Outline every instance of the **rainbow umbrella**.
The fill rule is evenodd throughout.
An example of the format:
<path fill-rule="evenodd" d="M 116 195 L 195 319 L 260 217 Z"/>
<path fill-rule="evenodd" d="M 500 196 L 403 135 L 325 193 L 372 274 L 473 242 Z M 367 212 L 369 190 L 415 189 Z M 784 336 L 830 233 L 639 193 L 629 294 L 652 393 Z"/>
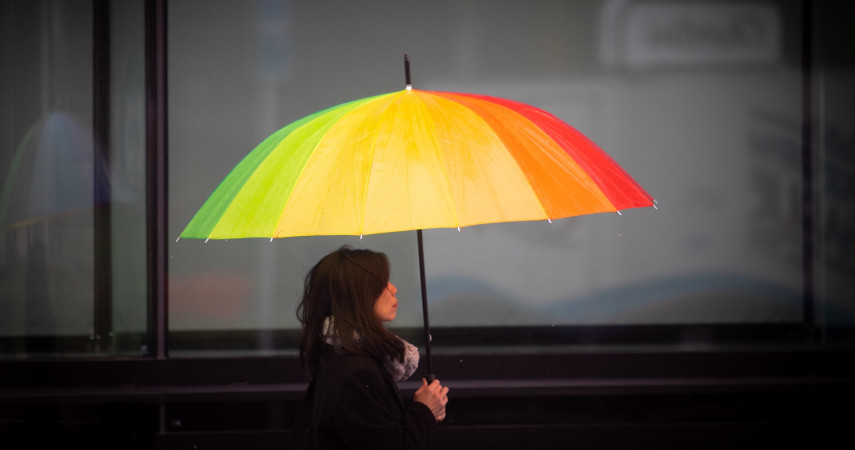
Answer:
<path fill-rule="evenodd" d="M 360 235 L 417 230 L 428 373 L 432 375 L 424 266 L 422 229 L 470 226 L 496 222 L 548 220 L 655 205 L 652 197 L 592 141 L 551 114 L 520 102 L 482 95 L 416 90 L 411 87 L 406 56 L 407 89 L 360 99 L 322 110 L 288 125 L 265 139 L 234 168 L 189 223 L 179 238 L 222 239 L 253 237 L 274 238 L 317 235 Z"/>

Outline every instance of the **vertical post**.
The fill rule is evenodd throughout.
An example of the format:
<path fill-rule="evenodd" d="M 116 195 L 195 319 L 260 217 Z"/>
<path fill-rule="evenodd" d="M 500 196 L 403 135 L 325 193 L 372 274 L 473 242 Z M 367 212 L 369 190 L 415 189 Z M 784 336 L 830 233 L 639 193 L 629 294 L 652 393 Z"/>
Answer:
<path fill-rule="evenodd" d="M 110 177 L 111 173 L 110 122 L 110 0 L 94 0 L 93 5 L 93 201 L 94 265 L 94 335 L 96 350 L 112 348 L 112 259 L 111 246 L 112 242 L 111 213 L 112 195 Z"/>
<path fill-rule="evenodd" d="M 812 49 L 813 44 L 812 9 L 812 0 L 802 0 L 802 7 L 802 140 L 801 144 L 802 152 L 802 203 L 803 209 L 802 213 L 803 291 L 803 322 L 808 338 L 814 337 L 815 331 L 814 262 L 814 210 L 813 193 L 814 189 L 813 170 L 813 112 L 812 83 L 813 60 Z"/>
<path fill-rule="evenodd" d="M 167 357 L 166 337 L 168 328 L 167 317 L 168 293 L 166 281 L 168 244 L 166 239 L 167 227 L 167 68 L 167 9 L 166 0 L 145 0 L 145 56 L 146 100 L 146 167 L 147 195 L 146 199 L 148 290 L 148 334 L 151 347 L 148 351 L 153 353 L 159 360 Z"/>

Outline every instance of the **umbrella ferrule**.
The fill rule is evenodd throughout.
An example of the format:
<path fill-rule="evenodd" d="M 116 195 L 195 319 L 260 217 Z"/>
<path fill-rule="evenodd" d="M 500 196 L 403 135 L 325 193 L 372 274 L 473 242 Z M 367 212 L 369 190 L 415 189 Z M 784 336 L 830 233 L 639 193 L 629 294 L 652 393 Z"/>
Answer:
<path fill-rule="evenodd" d="M 412 90 L 412 86 L 410 70 L 410 65 L 408 57 L 409 56 L 405 53 L 404 57 L 405 73 L 405 82 L 407 92 Z"/>

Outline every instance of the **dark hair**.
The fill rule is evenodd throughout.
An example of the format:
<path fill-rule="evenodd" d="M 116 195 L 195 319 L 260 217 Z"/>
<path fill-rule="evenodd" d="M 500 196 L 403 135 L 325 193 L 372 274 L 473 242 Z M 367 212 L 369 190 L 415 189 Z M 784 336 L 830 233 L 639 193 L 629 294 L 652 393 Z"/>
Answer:
<path fill-rule="evenodd" d="M 333 317 L 330 333 L 336 351 L 370 356 L 382 365 L 388 357 L 402 361 L 404 353 L 403 342 L 385 328 L 374 312 L 374 304 L 387 287 L 390 276 L 390 266 L 387 256 L 382 253 L 344 246 L 320 259 L 305 277 L 303 295 L 297 310 L 297 316 L 302 325 L 302 333 L 299 344 L 300 358 L 303 366 L 313 377 L 321 365 L 321 351 L 324 340 L 324 323 L 327 317 Z"/>

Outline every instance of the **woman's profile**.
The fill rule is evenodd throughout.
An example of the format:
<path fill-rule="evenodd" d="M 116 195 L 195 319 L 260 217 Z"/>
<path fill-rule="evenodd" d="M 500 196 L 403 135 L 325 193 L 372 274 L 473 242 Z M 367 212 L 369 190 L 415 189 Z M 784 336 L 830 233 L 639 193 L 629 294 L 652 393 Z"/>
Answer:
<path fill-rule="evenodd" d="M 303 328 L 299 346 L 301 362 L 312 378 L 299 411 L 293 434 L 299 448 L 328 449 L 424 449 L 433 447 L 439 430 L 438 423 L 445 418 L 448 388 L 442 387 L 437 379 L 429 384 L 424 379 L 408 405 L 402 399 L 395 383 L 408 379 L 418 367 L 419 354 L 415 347 L 386 329 L 383 323 L 393 321 L 397 314 L 397 289 L 390 281 L 390 264 L 385 254 L 372 251 L 342 247 L 321 259 L 306 275 L 302 298 L 296 312 Z"/>

